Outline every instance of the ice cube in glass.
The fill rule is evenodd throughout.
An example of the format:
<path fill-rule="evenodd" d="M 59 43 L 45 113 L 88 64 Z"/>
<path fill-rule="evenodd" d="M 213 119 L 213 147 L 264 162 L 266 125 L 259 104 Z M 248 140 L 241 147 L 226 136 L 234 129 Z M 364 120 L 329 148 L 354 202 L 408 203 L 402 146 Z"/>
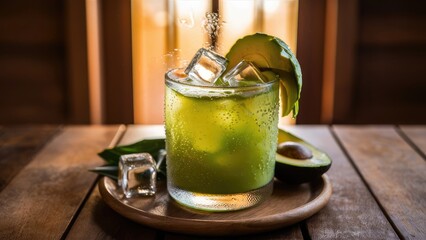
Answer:
<path fill-rule="evenodd" d="M 213 85 L 216 80 L 220 77 L 225 70 L 227 65 L 227 59 L 214 52 L 201 47 L 197 52 L 186 69 L 185 68 L 185 72 L 189 77 L 190 79 L 195 81 L 199 84 L 204 85 Z"/>
<path fill-rule="evenodd" d="M 239 63 L 226 74 L 223 76 L 223 80 L 233 87 L 242 86 L 248 86 L 261 84 L 267 82 L 265 78 L 256 66 L 252 63 L 244 60 Z"/>
<path fill-rule="evenodd" d="M 126 198 L 130 198 L 136 196 L 151 196 L 155 194 L 156 190 L 156 180 L 157 170 L 155 161 L 151 155 L 147 153 L 136 153 L 138 154 L 133 154 L 121 155 L 119 163 L 119 175 L 121 179 L 119 179 L 119 183 L 121 186 L 124 194 Z"/>

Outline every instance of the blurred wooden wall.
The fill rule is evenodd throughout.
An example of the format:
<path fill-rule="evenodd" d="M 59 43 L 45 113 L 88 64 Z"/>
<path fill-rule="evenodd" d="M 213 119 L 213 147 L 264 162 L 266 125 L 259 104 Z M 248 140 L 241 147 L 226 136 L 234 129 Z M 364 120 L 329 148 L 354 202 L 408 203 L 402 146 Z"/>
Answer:
<path fill-rule="evenodd" d="M 403 1 L 402 0 L 300 0 L 300 7 L 298 49 L 298 58 L 301 63 L 304 76 L 304 82 L 298 123 L 379 124 L 417 124 L 426 123 L 426 76 L 424 72 L 426 65 L 426 1 L 420 0 Z"/>
<path fill-rule="evenodd" d="M 86 0 L 15 0 L 11 1 L 0 1 L 0 124 L 53 123 L 64 123 L 85 124 L 90 123 L 89 79 L 86 18 Z M 101 90 L 104 94 L 102 123 L 133 123 L 132 94 L 130 17 L 130 1 L 112 0 L 95 0 L 100 2 L 100 21 L 105 24 L 100 25 L 103 85 Z"/>
<path fill-rule="evenodd" d="M 302 66 L 304 77 L 300 114 L 297 123 L 376 123 L 381 124 L 396 123 L 413 124 L 426 123 L 426 76 L 423 71 L 426 65 L 426 1 L 420 0 L 300 0 L 298 44 L 298 58 Z M 12 1 L 0 1 L 0 124 L 41 123 L 90 123 L 85 0 L 16 0 Z M 131 65 L 130 0 L 99 0 L 101 4 L 101 25 L 104 105 L 103 123 L 133 123 Z"/>
<path fill-rule="evenodd" d="M 359 8 L 359 17 L 354 77 L 355 79 L 351 93 L 352 99 L 349 106 L 355 110 L 346 117 L 357 123 L 426 123 L 426 65 L 426 1 L 420 0 L 405 1 L 401 0 L 377 0 L 373 1 L 361 0 Z M 345 122 L 346 118 L 338 118 L 335 122 Z"/>
<path fill-rule="evenodd" d="M 36 1 L 22 0 L 14 1 L 0 1 L 0 123 L 24 123 L 28 122 L 49 123 L 59 123 L 67 120 L 67 88 L 66 83 L 67 73 L 65 13 L 64 1 L 48 0 Z"/>

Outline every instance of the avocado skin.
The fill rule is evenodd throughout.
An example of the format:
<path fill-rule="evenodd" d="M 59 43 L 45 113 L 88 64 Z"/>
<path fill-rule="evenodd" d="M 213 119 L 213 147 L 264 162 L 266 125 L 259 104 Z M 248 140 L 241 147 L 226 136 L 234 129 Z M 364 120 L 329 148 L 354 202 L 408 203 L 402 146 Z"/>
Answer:
<path fill-rule="evenodd" d="M 302 85 L 302 74 L 299 62 L 287 44 L 282 39 L 262 33 L 256 33 L 254 34 L 245 36 L 237 40 L 226 55 L 226 57 L 229 61 L 225 73 L 229 71 L 242 60 L 253 62 L 261 71 L 272 71 L 279 76 L 280 80 L 281 93 L 281 97 L 286 103 L 282 105 L 282 116 L 286 116 L 293 110 L 293 117 L 298 116 L 299 106 L 299 102 Z"/>
<path fill-rule="evenodd" d="M 289 161 L 286 163 L 286 158 L 290 159 L 284 156 L 277 153 L 275 168 L 275 177 L 280 181 L 292 184 L 299 184 L 313 181 L 321 177 L 321 175 L 328 171 L 332 164 L 332 160 L 326 153 L 315 147 L 309 143 L 290 133 L 282 129 L 279 129 L 278 136 L 278 142 L 280 143 L 290 141 L 302 144 L 311 150 L 314 157 L 310 159 L 301 160 L 291 159 L 292 161 L 298 161 L 297 165 L 289 163 Z M 322 164 L 306 166 L 311 162 L 313 158 L 320 159 L 323 160 Z"/>
<path fill-rule="evenodd" d="M 331 166 L 331 163 L 325 166 L 311 167 L 304 167 L 294 166 L 278 162 L 276 162 L 275 169 L 275 177 L 279 180 L 287 183 L 294 184 L 299 184 L 303 183 L 310 182 L 321 177 L 321 175 L 328 171 Z"/>

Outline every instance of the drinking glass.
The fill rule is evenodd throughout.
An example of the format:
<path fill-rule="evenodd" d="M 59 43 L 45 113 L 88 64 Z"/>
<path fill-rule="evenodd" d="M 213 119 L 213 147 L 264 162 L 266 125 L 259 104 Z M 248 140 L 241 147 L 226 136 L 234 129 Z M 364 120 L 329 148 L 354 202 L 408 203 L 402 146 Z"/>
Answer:
<path fill-rule="evenodd" d="M 192 208 L 209 211 L 228 211 L 242 209 L 258 204 L 267 198 L 272 192 L 278 131 L 279 87 L 279 81 L 273 81 L 259 85 L 235 87 L 197 86 L 170 78 L 172 70 L 166 73 L 165 104 L 165 118 L 167 161 L 167 185 L 170 196 L 182 205 Z"/>

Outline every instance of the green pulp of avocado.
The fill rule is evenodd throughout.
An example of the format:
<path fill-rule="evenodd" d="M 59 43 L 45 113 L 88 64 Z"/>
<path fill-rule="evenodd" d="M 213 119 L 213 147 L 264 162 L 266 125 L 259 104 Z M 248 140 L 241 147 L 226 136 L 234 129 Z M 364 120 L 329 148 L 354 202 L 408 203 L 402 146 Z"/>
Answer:
<path fill-rule="evenodd" d="M 295 136 L 290 133 L 280 129 L 278 135 L 278 142 L 281 143 L 291 141 L 300 144 L 309 149 L 312 153 L 312 157 L 307 159 L 297 159 L 288 157 L 277 153 L 276 158 L 275 177 L 280 180 L 291 183 L 301 183 L 308 182 L 320 177 L 323 174 L 329 169 L 332 163 L 331 158 L 324 152 L 303 140 Z"/>
<path fill-rule="evenodd" d="M 257 33 L 252 35 L 246 36 L 238 40 L 231 48 L 226 57 L 229 61 L 226 72 L 231 69 L 243 60 L 249 61 L 256 65 L 261 71 L 271 71 L 280 78 L 281 103 L 282 115 L 286 116 L 293 110 L 293 117 L 297 116 L 299 108 L 298 100 L 300 99 L 300 95 L 302 84 L 302 75 L 300 66 L 295 56 L 287 45 L 281 39 L 261 33 Z"/>

